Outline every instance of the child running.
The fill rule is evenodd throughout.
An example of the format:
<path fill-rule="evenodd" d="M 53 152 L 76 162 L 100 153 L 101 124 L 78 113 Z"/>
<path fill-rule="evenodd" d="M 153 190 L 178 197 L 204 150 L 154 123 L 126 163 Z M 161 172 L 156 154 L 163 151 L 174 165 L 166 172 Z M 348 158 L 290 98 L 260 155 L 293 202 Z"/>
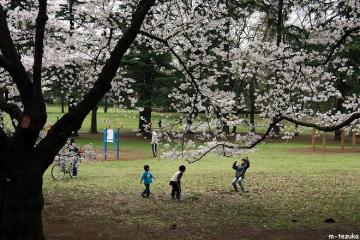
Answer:
<path fill-rule="evenodd" d="M 244 191 L 244 178 L 246 170 L 250 167 L 250 163 L 248 159 L 248 157 L 247 157 L 243 159 L 242 158 L 241 165 L 237 165 L 237 161 L 234 162 L 232 167 L 236 172 L 235 171 L 235 176 L 232 182 L 233 187 L 235 191 L 239 191 L 237 186 L 237 182 L 239 184 L 241 191 Z"/>
<path fill-rule="evenodd" d="M 170 185 L 172 186 L 172 190 L 171 195 L 172 199 L 175 199 L 175 195 L 178 201 L 180 201 L 181 193 L 181 183 L 180 179 L 181 179 L 186 169 L 187 168 L 183 165 L 182 164 L 179 168 L 179 171 L 175 172 L 175 173 L 172 177 L 169 184 Z"/>
<path fill-rule="evenodd" d="M 150 171 L 150 166 L 145 164 L 144 169 L 145 170 L 141 178 L 140 183 L 140 184 L 144 183 L 145 187 L 145 189 L 141 195 L 144 198 L 148 198 L 150 194 L 150 185 L 152 182 L 153 177 L 155 179 L 153 175 Z"/>

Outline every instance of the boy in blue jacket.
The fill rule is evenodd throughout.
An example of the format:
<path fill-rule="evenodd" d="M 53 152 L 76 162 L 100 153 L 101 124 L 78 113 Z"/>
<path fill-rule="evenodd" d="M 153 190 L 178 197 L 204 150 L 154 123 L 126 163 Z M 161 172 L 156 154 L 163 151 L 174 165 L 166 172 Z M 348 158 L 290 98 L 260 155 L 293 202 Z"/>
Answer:
<path fill-rule="evenodd" d="M 140 184 L 144 183 L 145 187 L 145 189 L 141 195 L 142 197 L 147 198 L 149 197 L 150 193 L 150 185 L 152 182 L 153 177 L 155 179 L 153 175 L 150 171 L 150 167 L 149 165 L 145 165 L 144 168 L 145 171 L 142 176 L 140 182 Z"/>
<path fill-rule="evenodd" d="M 250 163 L 247 157 L 243 159 L 242 158 L 241 165 L 238 165 L 236 160 L 235 163 L 234 161 L 232 168 L 236 171 L 235 174 L 234 178 L 232 182 L 233 187 L 235 191 L 238 191 L 237 184 L 238 183 L 240 187 L 241 191 L 244 191 L 244 185 L 243 185 L 245 173 L 248 168 L 250 167 Z"/>

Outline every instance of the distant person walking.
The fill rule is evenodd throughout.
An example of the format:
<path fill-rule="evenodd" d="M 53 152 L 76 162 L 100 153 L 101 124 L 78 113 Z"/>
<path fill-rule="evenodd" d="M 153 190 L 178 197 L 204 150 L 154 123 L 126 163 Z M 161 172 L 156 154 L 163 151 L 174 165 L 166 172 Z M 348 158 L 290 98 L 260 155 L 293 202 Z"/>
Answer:
<path fill-rule="evenodd" d="M 159 139 L 158 140 L 158 135 L 156 131 L 154 131 L 153 130 L 152 135 L 151 143 L 153 156 L 156 157 L 157 155 L 157 147 Z"/>
<path fill-rule="evenodd" d="M 154 176 L 150 171 L 150 167 L 149 165 L 145 165 L 144 168 L 144 172 L 141 178 L 140 183 L 140 184 L 144 183 L 145 187 L 145 189 L 141 195 L 144 198 L 148 198 L 150 194 L 150 185 L 153 181 L 151 180 L 156 178 Z"/>
<path fill-rule="evenodd" d="M 179 171 L 175 172 L 173 176 L 171 178 L 169 185 L 173 186 L 172 187 L 171 195 L 172 199 L 175 199 L 175 196 L 177 200 L 180 201 L 181 195 L 181 181 L 180 181 L 186 169 L 187 168 L 183 165 L 182 165 L 180 166 L 179 167 Z"/>
<path fill-rule="evenodd" d="M 235 174 L 234 178 L 232 182 L 232 185 L 235 191 L 239 191 L 237 185 L 238 183 L 241 191 L 244 191 L 244 178 L 246 171 L 250 166 L 250 162 L 248 159 L 248 157 L 241 159 L 241 164 L 239 165 L 238 166 L 237 161 L 234 162 L 232 166 L 232 168 L 236 171 Z"/>

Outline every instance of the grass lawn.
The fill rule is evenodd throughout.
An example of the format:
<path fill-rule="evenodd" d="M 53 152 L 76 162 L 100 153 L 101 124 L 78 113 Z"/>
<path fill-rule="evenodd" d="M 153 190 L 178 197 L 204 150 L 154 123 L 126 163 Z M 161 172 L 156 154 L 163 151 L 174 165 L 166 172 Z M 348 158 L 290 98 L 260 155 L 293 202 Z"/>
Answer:
<path fill-rule="evenodd" d="M 104 113 L 103 107 L 99 107 L 97 114 L 97 127 L 99 132 L 102 132 L 102 128 L 108 127 L 105 120 L 110 119 L 112 123 L 111 127 L 114 128 L 122 127 L 122 131 L 136 131 L 138 128 L 138 121 L 139 115 L 138 111 L 132 110 L 127 110 L 108 107 L 108 113 Z M 158 123 L 160 119 L 174 123 L 178 122 L 180 118 L 180 114 L 176 113 L 168 113 L 152 112 L 152 128 L 158 128 Z M 47 118 L 48 124 L 54 124 L 58 118 L 62 117 L 61 108 L 59 105 L 47 105 L 48 120 Z M 265 132 L 268 126 L 258 115 L 255 119 L 257 132 Z M 91 123 L 91 113 L 85 119 L 79 132 L 89 132 L 90 127 Z M 237 131 L 239 132 L 250 131 L 249 127 L 245 126 L 237 126 Z M 294 127 L 294 124 L 285 123 L 286 129 L 287 130 L 293 131 Z M 306 128 L 301 130 L 307 134 L 311 134 L 311 129 L 306 129 Z M 198 116 L 203 117 L 203 115 L 201 114 Z M 196 120 L 193 124 L 196 125 Z"/>
<path fill-rule="evenodd" d="M 138 126 L 138 121 L 139 113 L 134 110 L 127 110 L 112 108 L 113 107 L 108 108 L 108 112 L 104 114 L 103 108 L 99 107 L 97 115 L 98 131 L 101 132 L 103 128 L 108 127 L 105 120 L 110 119 L 112 123 L 111 127 L 114 128 L 120 127 L 126 131 L 130 131 L 137 130 Z M 47 123 L 54 124 L 58 118 L 62 116 L 61 109 L 60 105 L 48 105 L 47 108 L 48 118 Z M 159 119 L 163 119 L 166 117 L 170 119 L 178 119 L 178 114 L 174 113 L 165 113 L 167 114 L 156 112 L 152 112 L 152 121 L 155 123 L 153 127 L 157 127 L 157 122 L 158 124 Z M 80 132 L 88 132 L 90 128 L 91 122 L 91 113 L 85 119 L 82 125 Z"/>
<path fill-rule="evenodd" d="M 134 140 L 123 144 L 123 150 L 136 151 L 142 154 L 139 160 L 82 163 L 80 167 L 80 176 L 76 179 L 67 178 L 57 182 L 51 180 L 49 171 L 45 174 L 44 187 L 45 206 L 44 213 L 44 226 L 48 239 L 143 239 L 147 238 L 162 239 L 328 239 L 328 234 L 349 233 L 360 233 L 360 153 L 314 153 L 303 151 L 308 145 L 297 143 L 271 143 L 263 145 L 248 155 L 252 163 L 246 175 L 246 192 L 240 193 L 233 192 L 230 185 L 234 173 L 230 166 L 235 159 L 226 159 L 211 155 L 197 163 L 189 165 L 182 182 L 183 194 L 183 202 L 177 203 L 170 199 L 168 182 L 171 176 L 182 162 L 150 158 L 150 150 L 147 142 Z M 139 196 L 144 187 L 138 183 L 144 164 L 149 164 L 157 178 L 151 188 L 152 194 L 150 199 L 144 199 Z M 334 218 L 335 224 L 323 223 L 326 218 Z"/>

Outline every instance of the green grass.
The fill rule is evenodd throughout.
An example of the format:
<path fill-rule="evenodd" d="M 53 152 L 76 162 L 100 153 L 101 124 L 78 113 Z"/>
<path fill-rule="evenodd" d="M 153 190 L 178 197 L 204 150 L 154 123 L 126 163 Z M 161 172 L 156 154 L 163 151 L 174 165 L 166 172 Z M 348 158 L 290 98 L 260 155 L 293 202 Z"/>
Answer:
<path fill-rule="evenodd" d="M 108 109 L 108 113 L 104 113 L 103 108 L 99 108 L 97 115 L 98 131 L 101 132 L 103 128 L 108 127 L 105 120 L 110 119 L 112 123 L 110 127 L 115 128 L 121 127 L 123 130 L 130 131 L 138 129 L 138 112 L 133 110 L 126 110 L 111 108 Z M 58 118 L 59 118 L 63 115 L 61 112 L 61 107 L 58 105 L 47 105 L 48 121 L 49 124 L 54 124 Z M 88 132 L 90 128 L 91 118 L 91 113 L 85 119 L 82 125 L 80 132 Z M 152 112 L 152 121 L 155 123 L 156 127 L 158 122 L 160 118 L 164 118 L 164 113 Z M 171 114 L 166 114 L 167 116 L 172 117 Z"/>
<path fill-rule="evenodd" d="M 44 190 L 45 200 L 45 221 L 51 222 L 66 221 L 74 225 L 89 217 L 108 224 L 121 222 L 124 226 L 132 226 L 149 227 L 153 229 L 165 229 L 174 223 L 186 229 L 194 236 L 203 228 L 208 232 L 215 232 L 227 225 L 246 224 L 251 227 L 274 230 L 319 229 L 323 229 L 325 225 L 324 220 L 330 217 L 336 219 L 336 229 L 360 229 L 360 161 L 358 153 L 302 153 L 293 150 L 310 146 L 298 143 L 280 144 L 274 143 L 261 145 L 256 151 L 248 154 L 251 164 L 246 176 L 246 186 L 247 192 L 238 194 L 233 192 L 230 185 L 234 173 L 230 166 L 235 159 L 225 159 L 212 154 L 195 164 L 188 165 L 183 180 L 183 202 L 178 204 L 170 200 L 168 183 L 171 176 L 183 162 L 160 159 L 146 159 L 142 160 L 87 163 L 81 164 L 80 177 L 73 180 L 67 179 L 57 182 L 50 179 L 49 170 L 45 175 Z M 138 181 L 144 164 L 150 164 L 153 172 L 157 178 L 151 188 L 153 195 L 149 200 L 138 197 L 143 188 Z M 143 142 L 139 142 L 128 142 L 128 147 L 138 151 L 145 151 L 147 144 Z"/>

